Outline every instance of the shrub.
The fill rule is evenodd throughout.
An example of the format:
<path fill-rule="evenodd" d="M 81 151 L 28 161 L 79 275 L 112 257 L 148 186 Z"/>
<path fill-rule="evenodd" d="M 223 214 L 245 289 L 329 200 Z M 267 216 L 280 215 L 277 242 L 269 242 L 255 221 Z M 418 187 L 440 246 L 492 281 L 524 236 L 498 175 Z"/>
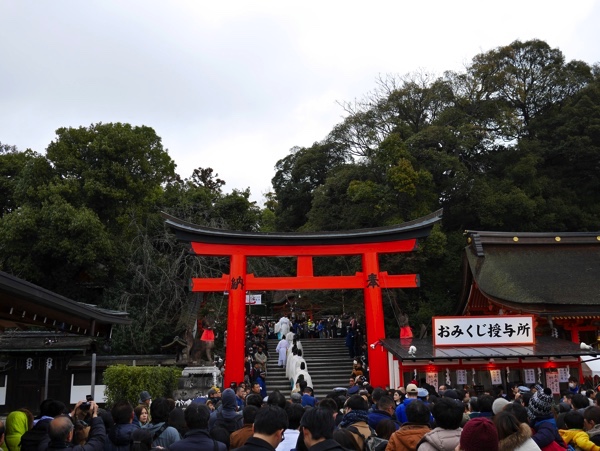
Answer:
<path fill-rule="evenodd" d="M 107 405 L 112 406 L 116 401 L 125 400 L 131 402 L 134 406 L 138 404 L 140 392 L 145 390 L 149 392 L 153 398 L 157 398 L 161 396 L 171 398 L 177 386 L 178 379 L 181 375 L 181 369 L 176 367 L 157 367 L 117 365 L 109 366 L 104 372 L 104 381 L 106 388 Z"/>

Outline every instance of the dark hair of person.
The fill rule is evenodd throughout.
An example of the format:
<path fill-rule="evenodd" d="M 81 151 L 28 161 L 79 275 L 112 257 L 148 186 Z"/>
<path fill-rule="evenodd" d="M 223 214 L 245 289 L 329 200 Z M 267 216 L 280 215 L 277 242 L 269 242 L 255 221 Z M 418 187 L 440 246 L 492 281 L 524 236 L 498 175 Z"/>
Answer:
<path fill-rule="evenodd" d="M 371 396 L 374 403 L 377 403 L 381 398 L 381 397 L 386 395 L 386 391 L 382 388 L 380 387 L 376 387 L 378 388 L 373 389 Z"/>
<path fill-rule="evenodd" d="M 308 385 L 308 382 L 306 380 L 302 379 L 299 383 L 299 386 L 300 392 L 304 392 Z"/>
<path fill-rule="evenodd" d="M 288 429 L 288 419 L 284 410 L 281 407 L 268 405 L 263 407 L 257 412 L 254 424 L 254 432 L 267 435 L 271 435 L 280 429 Z"/>
<path fill-rule="evenodd" d="M 583 429 L 584 423 L 584 416 L 579 411 L 575 410 L 571 410 L 565 414 L 564 418 L 564 422 L 568 429 Z"/>
<path fill-rule="evenodd" d="M 284 395 L 278 390 L 275 390 L 269 394 L 268 397 L 267 404 L 270 405 L 275 405 L 284 408 L 286 404 L 286 400 Z"/>
<path fill-rule="evenodd" d="M 529 404 L 529 402 L 533 395 L 531 392 L 523 393 L 520 399 L 522 400 L 522 403 L 526 408 Z"/>
<path fill-rule="evenodd" d="M 150 414 L 152 419 L 151 423 L 156 424 L 162 422 L 167 422 L 169 417 L 170 410 L 170 404 L 167 399 L 163 397 L 159 397 L 154 400 L 151 405 L 150 410 Z"/>
<path fill-rule="evenodd" d="M 405 411 L 408 422 L 420 424 L 429 424 L 430 420 L 430 411 L 427 405 L 422 401 L 417 399 L 408 404 Z"/>
<path fill-rule="evenodd" d="M 398 429 L 396 427 L 397 425 L 395 421 L 390 419 L 386 419 L 381 421 L 377 424 L 376 431 L 377 436 L 386 440 L 389 440 L 390 436 Z"/>
<path fill-rule="evenodd" d="M 338 429 L 334 431 L 332 437 L 334 441 L 335 441 L 345 449 L 352 451 L 362 451 L 357 442 L 353 434 L 347 429 L 341 428 L 343 429 Z"/>
<path fill-rule="evenodd" d="M 5 424 L 0 421 L 0 437 L 5 434 L 6 429 Z"/>
<path fill-rule="evenodd" d="M 471 409 L 472 412 L 479 412 L 479 405 L 478 398 L 476 397 L 471 397 L 469 401 L 469 402 Z"/>
<path fill-rule="evenodd" d="M 132 431 L 131 438 L 131 451 L 149 451 L 152 447 L 152 433 L 148 429 L 142 428 L 136 428 Z"/>
<path fill-rule="evenodd" d="M 73 445 L 84 445 L 87 440 L 90 428 L 90 425 L 84 421 L 79 420 L 74 422 L 73 435 L 72 441 Z"/>
<path fill-rule="evenodd" d="M 258 412 L 259 408 L 253 405 L 249 405 L 245 406 L 242 413 L 243 413 L 243 423 L 246 424 L 253 424 L 255 420 L 256 414 Z"/>
<path fill-rule="evenodd" d="M 258 407 L 256 408 L 261 408 L 263 403 L 262 398 L 261 396 L 255 393 L 250 393 L 252 394 L 248 394 L 245 401 L 247 406 L 248 405 L 252 405 Z"/>
<path fill-rule="evenodd" d="M 395 407 L 395 403 L 392 398 L 391 398 L 386 395 L 385 395 L 381 397 L 377 403 L 377 408 L 380 410 L 385 410 L 391 407 Z"/>
<path fill-rule="evenodd" d="M 456 429 L 460 426 L 463 416 L 463 410 L 462 403 L 450 398 L 440 398 L 433 407 L 432 413 L 438 427 L 451 430 Z"/>
<path fill-rule="evenodd" d="M 213 439 L 226 445 L 226 448 L 229 449 L 230 447 L 230 432 L 226 428 L 219 426 L 215 426 L 210 431 L 210 435 Z"/>
<path fill-rule="evenodd" d="M 300 425 L 309 430 L 312 436 L 313 440 L 320 440 L 321 438 L 330 439 L 333 437 L 333 433 L 335 426 L 335 422 L 330 410 L 318 407 L 306 411 L 303 416 Z"/>
<path fill-rule="evenodd" d="M 353 395 L 348 398 L 348 399 L 345 404 L 345 406 L 350 408 L 353 410 L 360 410 L 367 411 L 369 408 L 367 401 L 361 396 L 359 395 Z"/>
<path fill-rule="evenodd" d="M 516 418 L 514 414 L 503 410 L 494 416 L 493 421 L 495 425 L 498 432 L 498 436 L 500 440 L 504 439 L 520 430 L 520 421 Z"/>
<path fill-rule="evenodd" d="M 106 410 L 107 409 L 98 408 L 97 414 L 102 420 L 104 424 L 106 432 L 107 431 L 108 431 L 113 427 L 115 423 L 112 415 L 110 411 Z"/>
<path fill-rule="evenodd" d="M 63 402 L 52 399 L 46 399 L 41 403 L 40 408 L 40 416 L 56 417 L 65 413 L 67 408 Z"/>
<path fill-rule="evenodd" d="M 584 410 L 584 419 L 588 421 L 589 422 L 593 421 L 596 424 L 600 424 L 600 407 L 596 406 L 590 406 Z"/>
<path fill-rule="evenodd" d="M 479 411 L 482 412 L 492 412 L 492 408 L 494 400 L 494 398 L 490 395 L 483 395 L 479 397 L 478 396 Z"/>
<path fill-rule="evenodd" d="M 185 409 L 184 416 L 185 422 L 189 429 L 208 429 L 208 425 L 210 416 L 210 409 L 204 404 L 196 403 L 192 403 Z"/>
<path fill-rule="evenodd" d="M 147 406 L 143 405 L 139 405 L 134 408 L 135 415 L 136 415 L 138 419 L 139 421 L 142 414 L 143 409 L 144 410 L 148 413 L 149 410 Z"/>
<path fill-rule="evenodd" d="M 134 410 L 131 404 L 127 401 L 117 401 L 111 409 L 111 413 L 113 420 L 116 424 L 126 424 L 131 421 Z"/>
<path fill-rule="evenodd" d="M 48 427 L 48 435 L 51 441 L 64 442 L 66 441 L 70 432 L 74 429 L 74 425 L 70 417 L 66 415 L 59 415 L 51 421 Z"/>
<path fill-rule="evenodd" d="M 319 407 L 323 408 L 324 409 L 329 409 L 332 413 L 333 414 L 339 411 L 340 407 L 341 408 L 338 404 L 335 399 L 329 398 L 323 398 L 319 403 Z"/>
<path fill-rule="evenodd" d="M 188 430 L 187 422 L 185 420 L 184 414 L 184 410 L 178 406 L 169 413 L 168 425 L 174 427 L 179 432 L 182 437 Z"/>
<path fill-rule="evenodd" d="M 504 407 L 503 412 L 507 412 L 513 414 L 520 423 L 527 423 L 529 422 L 527 413 L 527 409 L 520 403 L 517 401 L 510 403 Z"/>
<path fill-rule="evenodd" d="M 583 409 L 590 406 L 589 401 L 589 400 L 585 395 L 581 394 L 574 394 L 572 401 L 573 408 L 576 410 L 579 409 Z"/>
<path fill-rule="evenodd" d="M 287 415 L 289 424 L 288 427 L 290 429 L 295 430 L 299 428 L 302 417 L 304 415 L 305 411 L 304 407 L 300 404 L 294 403 L 286 403 L 285 409 L 284 409 Z M 321 406 L 321 402 L 319 405 Z"/>
<path fill-rule="evenodd" d="M 595 392 L 591 389 L 587 389 L 585 392 L 586 397 L 590 398 Z"/>

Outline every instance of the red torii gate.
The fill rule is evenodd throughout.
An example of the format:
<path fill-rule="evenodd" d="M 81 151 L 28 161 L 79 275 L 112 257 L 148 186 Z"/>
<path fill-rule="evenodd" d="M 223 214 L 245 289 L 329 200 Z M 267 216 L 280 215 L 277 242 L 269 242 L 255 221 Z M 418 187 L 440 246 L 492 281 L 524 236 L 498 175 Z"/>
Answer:
<path fill-rule="evenodd" d="M 182 221 L 164 213 L 166 223 L 175 233 L 178 240 L 190 242 L 192 251 L 199 256 L 228 256 L 230 260 L 230 274 L 224 274 L 219 278 L 193 278 L 190 284 L 191 292 L 229 292 L 229 303 L 228 307 L 225 385 L 243 380 L 244 372 L 246 311 L 245 300 L 247 291 L 284 290 L 364 289 L 367 344 L 378 343 L 385 335 L 381 288 L 412 288 L 420 286 L 418 274 L 390 275 L 385 271 L 380 271 L 378 255 L 384 253 L 410 252 L 416 249 L 417 239 L 427 237 L 435 223 L 441 219 L 442 209 L 431 214 L 416 220 L 389 227 L 336 232 L 302 233 L 265 233 L 232 231 L 203 227 Z M 285 277 L 257 277 L 246 272 L 248 257 L 297 257 L 297 276 Z M 341 256 L 362 255 L 362 271 L 352 276 L 315 276 L 313 272 L 313 256 Z M 371 386 L 386 387 L 389 383 L 386 353 L 368 347 Z"/>

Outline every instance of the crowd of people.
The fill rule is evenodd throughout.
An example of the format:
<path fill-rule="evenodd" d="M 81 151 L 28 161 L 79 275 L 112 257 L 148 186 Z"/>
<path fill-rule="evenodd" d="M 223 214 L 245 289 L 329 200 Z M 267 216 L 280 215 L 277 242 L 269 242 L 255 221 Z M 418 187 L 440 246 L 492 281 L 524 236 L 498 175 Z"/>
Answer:
<path fill-rule="evenodd" d="M 152 400 L 148 392 L 141 392 L 139 404 L 135 409 L 128 401 L 117 401 L 110 410 L 101 409 L 94 401 L 81 401 L 70 410 L 60 401 L 47 399 L 40 406 L 40 413 L 36 418 L 24 408 L 8 414 L 5 425 L 0 423 L 0 441 L 7 451 L 36 451 L 72 449 L 76 451 L 146 451 L 153 449 L 167 449 L 173 451 L 204 450 L 318 451 L 333 450 L 371 451 L 436 450 L 444 451 L 575 450 L 600 450 L 600 409 L 596 400 L 596 391 L 581 393 L 568 392 L 556 404 L 550 389 L 535 385 L 530 387 L 513 385 L 506 392 L 500 387 L 475 397 L 472 390 L 440 386 L 437 390 L 422 380 L 397 390 L 374 388 L 365 381 L 357 391 L 354 378 L 348 390 L 335 389 L 320 401 L 313 397 L 312 391 L 284 393 L 272 391 L 265 398 L 255 390 L 248 391 L 245 384 L 226 389 L 212 388 L 208 398 L 195 400 L 184 408 L 176 407 L 174 400 L 162 397 Z"/>

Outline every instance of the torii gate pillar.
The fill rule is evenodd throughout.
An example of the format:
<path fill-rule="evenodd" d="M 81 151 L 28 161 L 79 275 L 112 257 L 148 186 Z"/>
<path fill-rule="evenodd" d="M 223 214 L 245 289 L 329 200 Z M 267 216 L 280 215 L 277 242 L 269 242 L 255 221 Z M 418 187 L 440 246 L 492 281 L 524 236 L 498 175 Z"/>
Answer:
<path fill-rule="evenodd" d="M 388 369 L 387 354 L 382 346 L 377 346 L 380 339 L 385 337 L 384 315 L 382 301 L 382 295 L 381 288 L 378 281 L 368 276 L 374 274 L 378 275 L 380 273 L 377 253 L 371 252 L 363 254 L 362 259 L 363 274 L 365 274 L 365 286 L 364 291 L 365 311 L 366 333 L 369 370 L 369 382 L 374 387 L 385 387 L 389 385 L 389 376 Z M 374 349 L 369 345 L 375 344 Z"/>

